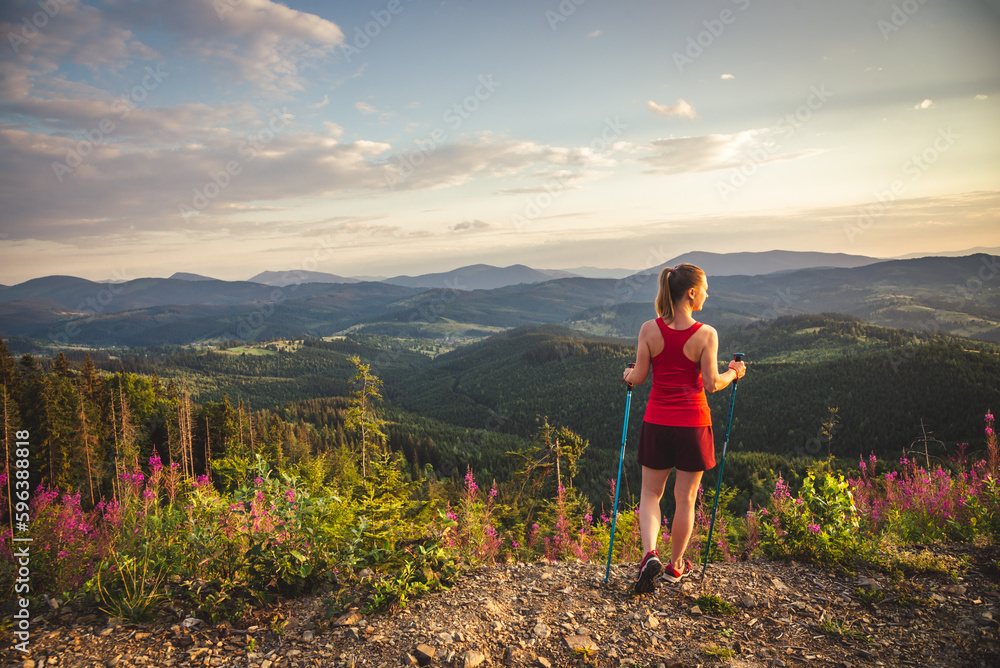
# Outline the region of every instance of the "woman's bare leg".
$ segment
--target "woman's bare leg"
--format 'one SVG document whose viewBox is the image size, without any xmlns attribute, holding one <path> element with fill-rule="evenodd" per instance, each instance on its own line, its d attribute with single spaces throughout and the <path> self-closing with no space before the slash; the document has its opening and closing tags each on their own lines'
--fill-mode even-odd
<svg viewBox="0 0 1000 668">
<path fill-rule="evenodd" d="M 698 490 L 703 472 L 687 472 L 678 470 L 674 488 L 676 508 L 671 529 L 671 564 L 679 570 L 682 568 L 683 560 L 693 529 L 696 503 Z"/>
<path fill-rule="evenodd" d="M 661 519 L 660 501 L 665 489 L 665 485 L 671 469 L 659 470 L 642 466 L 642 486 L 639 509 L 639 521 L 643 555 L 656 548 Z"/>
</svg>

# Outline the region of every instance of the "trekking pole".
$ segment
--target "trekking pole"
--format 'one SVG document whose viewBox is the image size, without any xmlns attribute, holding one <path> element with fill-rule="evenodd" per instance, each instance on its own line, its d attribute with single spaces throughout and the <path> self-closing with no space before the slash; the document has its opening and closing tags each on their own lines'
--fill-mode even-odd
<svg viewBox="0 0 1000 668">
<path fill-rule="evenodd" d="M 627 390 L 626 405 L 619 460 L 618 474 L 615 489 L 615 496 L 610 539 L 609 544 L 609 551 L 605 579 L 605 583 L 608 582 L 612 557 L 616 523 L 621 478 L 626 442 L 628 421 L 632 389 L 633 387 L 631 383 L 627 383 Z M 634 368 L 635 364 L 630 362 L 629 368 Z"/>
<path fill-rule="evenodd" d="M 738 379 L 733 381 L 732 386 L 732 390 L 729 405 L 729 412 L 722 456 L 717 482 L 711 519 L 701 573 L 703 579 L 712 543 L 712 536 L 718 503 L 721 490 L 721 485 L 732 419 L 735 396 Z M 734 361 L 742 361 L 744 353 L 734 353 Z"/>
</svg>

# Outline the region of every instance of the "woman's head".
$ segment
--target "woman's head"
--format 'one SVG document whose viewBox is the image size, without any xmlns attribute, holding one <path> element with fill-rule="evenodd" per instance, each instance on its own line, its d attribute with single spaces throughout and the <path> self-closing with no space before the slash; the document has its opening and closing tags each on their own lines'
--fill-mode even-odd
<svg viewBox="0 0 1000 668">
<path fill-rule="evenodd" d="M 696 266 L 688 263 L 682 263 L 673 268 L 665 267 L 661 272 L 659 278 L 659 289 L 655 302 L 656 314 L 666 322 L 670 322 L 674 316 L 674 304 L 681 302 L 689 296 L 690 290 L 698 288 L 708 281 L 703 270 Z"/>
</svg>

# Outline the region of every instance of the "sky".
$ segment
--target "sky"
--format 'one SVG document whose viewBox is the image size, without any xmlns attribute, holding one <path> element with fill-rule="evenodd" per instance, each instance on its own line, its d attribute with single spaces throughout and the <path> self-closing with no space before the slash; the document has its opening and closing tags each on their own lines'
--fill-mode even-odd
<svg viewBox="0 0 1000 668">
<path fill-rule="evenodd" d="M 585 266 L 643 269 L 689 251 L 823 251 L 887 257 L 1000 245 L 1000 0 L 702 0 L 381 0 L 273 2 L 269 0 L 4 0 L 0 10 L 0 285 L 58 273 L 103 281 L 187 272 L 240 281 L 266 270 L 304 269 L 348 276 L 389 276 L 438 272 L 476 263 L 555 269 Z"/>
</svg>

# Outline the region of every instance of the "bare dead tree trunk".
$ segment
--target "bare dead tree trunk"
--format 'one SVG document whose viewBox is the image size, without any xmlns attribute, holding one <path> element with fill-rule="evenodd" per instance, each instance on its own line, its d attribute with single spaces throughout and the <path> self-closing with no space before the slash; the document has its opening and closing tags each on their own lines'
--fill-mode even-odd
<svg viewBox="0 0 1000 668">
<path fill-rule="evenodd" d="M 256 454 L 255 449 L 255 438 L 252 420 L 252 411 L 248 411 L 249 429 L 251 450 L 252 457 Z"/>
<path fill-rule="evenodd" d="M 205 466 L 206 474 L 211 481 L 211 473 L 210 434 L 210 425 L 207 415 L 205 419 L 206 423 L 206 432 L 205 455 Z"/>
<path fill-rule="evenodd" d="M 115 441 L 115 455 L 114 459 L 115 465 L 115 469 L 113 479 L 113 498 L 117 501 L 119 497 L 120 473 L 119 469 L 120 451 L 117 427 L 117 419 L 115 410 L 114 391 L 112 387 L 111 394 L 112 424 Z"/>
<path fill-rule="evenodd" d="M 95 504 L 95 499 L 93 487 L 93 479 L 91 463 L 91 439 L 89 433 L 88 424 L 85 407 L 85 400 L 82 392 L 78 387 L 78 393 L 80 404 L 80 418 L 87 473 L 92 508 Z"/>
</svg>

